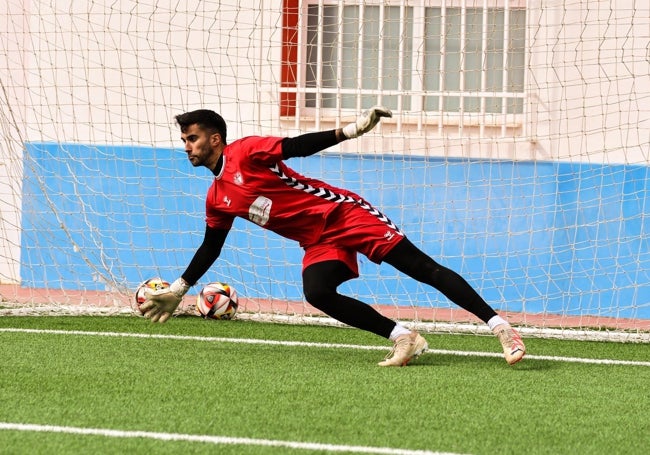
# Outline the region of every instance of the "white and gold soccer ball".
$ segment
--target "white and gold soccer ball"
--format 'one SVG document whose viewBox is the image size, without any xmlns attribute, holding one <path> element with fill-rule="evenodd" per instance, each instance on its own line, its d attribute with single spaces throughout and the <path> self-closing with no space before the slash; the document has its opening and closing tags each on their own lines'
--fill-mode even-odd
<svg viewBox="0 0 650 455">
<path fill-rule="evenodd" d="M 197 311 L 203 318 L 208 319 L 228 320 L 234 317 L 238 308 L 238 298 L 237 291 L 228 284 L 220 282 L 213 282 L 208 284 L 202 289 L 197 298 L 196 307 Z"/>
<path fill-rule="evenodd" d="M 166 281 L 159 277 L 155 277 L 146 280 L 141 283 L 136 289 L 134 297 L 135 297 L 135 304 L 138 311 L 142 314 L 141 306 L 145 301 L 148 294 L 158 290 L 168 288 L 170 287 L 170 283 Z"/>
</svg>

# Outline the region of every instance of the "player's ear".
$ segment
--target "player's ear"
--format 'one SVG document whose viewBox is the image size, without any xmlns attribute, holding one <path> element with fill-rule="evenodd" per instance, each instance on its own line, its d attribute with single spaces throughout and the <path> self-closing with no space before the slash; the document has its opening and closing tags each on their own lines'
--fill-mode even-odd
<svg viewBox="0 0 650 455">
<path fill-rule="evenodd" d="M 210 142 L 211 146 L 216 146 L 222 143 L 222 139 L 220 133 L 217 132 L 210 135 Z"/>
</svg>

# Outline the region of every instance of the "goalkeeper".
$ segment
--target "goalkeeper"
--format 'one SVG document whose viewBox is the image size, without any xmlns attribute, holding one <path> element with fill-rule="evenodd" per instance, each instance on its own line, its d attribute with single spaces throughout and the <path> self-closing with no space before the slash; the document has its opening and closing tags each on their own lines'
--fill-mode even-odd
<svg viewBox="0 0 650 455">
<path fill-rule="evenodd" d="M 303 291 L 308 302 L 334 319 L 351 326 L 374 333 L 393 342 L 393 348 L 379 366 L 403 366 L 429 348 L 426 341 L 420 334 L 384 316 L 367 304 L 339 293 L 337 289 L 343 282 L 358 277 L 357 253 L 361 253 L 376 263 L 386 262 L 403 273 L 442 292 L 447 298 L 484 321 L 501 341 L 507 363 L 514 364 L 525 355 L 525 347 L 518 333 L 484 301 L 474 289 L 457 273 L 439 264 L 414 245 L 388 218 L 357 194 L 299 174 L 287 166 L 284 161 L 293 158 L 309 156 L 345 140 L 355 138 L 369 131 L 384 117 L 392 117 L 391 111 L 378 106 L 365 111 L 355 122 L 338 129 L 304 134 L 293 138 L 271 137 L 246 137 L 228 144 L 226 123 L 220 115 L 210 110 L 201 109 L 176 116 L 188 158 L 194 167 L 203 166 L 211 170 L 215 177 L 206 198 L 206 226 L 204 238 L 184 273 L 169 288 L 151 293 L 141 308 L 148 319 L 162 323 L 170 318 L 185 294 L 208 270 L 217 259 L 235 217 L 247 219 L 286 238 L 297 241 L 304 250 L 302 269 Z"/>
</svg>

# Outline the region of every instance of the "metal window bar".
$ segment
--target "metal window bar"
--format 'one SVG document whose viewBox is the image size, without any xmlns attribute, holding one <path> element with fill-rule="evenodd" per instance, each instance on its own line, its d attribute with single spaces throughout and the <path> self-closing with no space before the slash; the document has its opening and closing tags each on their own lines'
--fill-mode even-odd
<svg viewBox="0 0 650 455">
<path fill-rule="evenodd" d="M 299 10 L 297 27 L 299 35 L 298 38 L 298 44 L 296 54 L 296 60 L 298 76 L 298 81 L 304 81 L 305 67 L 305 55 L 306 48 L 303 44 L 306 40 L 306 32 L 305 21 L 307 15 L 302 13 L 304 7 L 302 2 L 299 2 Z M 300 126 L 300 120 L 302 116 L 302 107 L 305 103 L 305 92 L 301 90 L 296 90 L 294 128 L 299 130 Z M 303 87 L 307 84 L 302 83 L 298 83 L 297 88 Z"/>
<path fill-rule="evenodd" d="M 426 10 L 422 1 L 419 5 L 413 8 L 413 42 L 420 44 L 413 47 L 414 58 L 413 61 L 413 70 L 411 74 L 411 86 L 414 94 L 411 98 L 411 107 L 418 113 L 417 118 L 417 131 L 422 132 L 424 125 L 424 118 L 425 96 L 423 95 L 424 87 L 425 61 L 425 50 L 424 46 L 425 38 L 425 14 Z M 399 115 L 400 121 L 398 125 L 398 131 L 401 131 L 401 121 L 402 115 Z M 415 20 L 415 18 L 420 18 L 423 20 Z"/>
<path fill-rule="evenodd" d="M 442 137 L 444 126 L 444 118 L 445 112 L 444 107 L 445 101 L 445 97 L 444 93 L 446 89 L 445 78 L 446 68 L 446 64 L 444 56 L 446 55 L 446 49 L 447 33 L 446 29 L 447 25 L 446 2 L 443 1 L 441 7 L 441 26 L 440 49 L 440 59 L 439 82 L 439 90 L 440 94 L 438 98 L 438 132 Z"/>
<path fill-rule="evenodd" d="M 384 27 L 385 25 L 385 4 L 381 3 L 379 7 L 379 22 L 380 26 L 379 31 L 378 56 L 377 69 L 377 87 L 380 93 L 377 98 L 376 104 L 382 105 L 382 95 L 381 93 L 383 89 L 384 59 L 385 31 Z"/>
<path fill-rule="evenodd" d="M 361 107 L 361 101 L 363 69 L 363 65 L 362 65 L 364 53 L 363 50 L 363 40 L 365 25 L 365 3 L 363 0 L 359 0 L 359 32 L 358 55 L 357 79 L 356 82 L 357 86 L 356 103 L 356 112 L 360 111 Z"/>
<path fill-rule="evenodd" d="M 398 90 L 400 93 L 397 99 L 397 128 L 400 132 L 402 128 L 402 118 L 404 95 L 403 93 L 404 89 L 404 69 L 406 30 L 406 8 L 405 3 L 403 0 L 400 4 L 400 17 L 401 19 L 399 23 L 399 48 L 398 55 L 399 53 L 398 64 Z"/>
<path fill-rule="evenodd" d="M 461 6 L 460 55 L 460 61 L 459 88 L 461 93 L 459 100 L 458 135 L 462 137 L 464 126 L 464 119 L 465 107 L 464 109 L 465 95 L 466 60 L 467 52 L 466 44 L 467 24 L 467 9 L 466 4 L 464 1 Z"/>
<path fill-rule="evenodd" d="M 432 96 L 438 97 L 438 132 L 442 135 L 448 117 L 455 115 L 446 110 L 446 100 L 453 97 L 458 100 L 458 133 L 461 137 L 467 124 L 465 100 L 469 97 L 479 99 L 478 124 L 481 136 L 485 135 L 488 119 L 497 116 L 488 113 L 487 103 L 489 99 L 501 99 L 501 137 L 506 135 L 509 115 L 517 113 L 509 107 L 509 102 L 526 98 L 524 93 L 509 92 L 511 66 L 509 43 L 511 35 L 512 10 L 510 0 L 503 1 L 503 18 L 504 22 L 501 73 L 501 93 L 488 90 L 488 78 L 491 70 L 488 66 L 488 48 L 490 28 L 490 0 L 482 0 L 480 75 L 480 92 L 467 91 L 468 9 L 468 2 L 460 2 L 460 59 L 458 77 L 459 90 L 447 91 L 447 63 L 445 58 L 448 39 L 447 30 L 449 8 L 446 1 L 440 1 L 440 35 L 439 48 L 440 56 L 437 93 L 425 91 L 422 76 L 425 72 L 425 54 L 421 52 L 425 27 L 424 21 L 416 20 L 424 17 L 428 3 L 423 1 L 412 7 L 407 0 L 402 0 L 399 4 L 400 15 L 399 32 L 397 90 L 384 89 L 385 52 L 384 47 L 386 38 L 384 25 L 387 13 L 384 2 L 371 5 L 378 6 L 380 29 L 378 38 L 377 73 L 376 87 L 372 89 L 363 89 L 364 66 L 363 61 L 366 50 L 363 45 L 367 2 L 361 0 L 357 1 L 359 39 L 357 49 L 358 62 L 355 87 L 344 87 L 342 62 L 344 35 L 344 8 L 351 5 L 344 0 L 337 0 L 336 54 L 338 58 L 335 70 L 337 81 L 331 88 L 324 85 L 322 68 L 324 55 L 323 46 L 327 44 L 323 40 L 325 21 L 324 16 L 326 0 L 318 0 L 318 17 L 316 31 L 316 64 L 314 87 L 310 88 L 303 84 L 296 89 L 296 112 L 295 125 L 298 129 L 307 94 L 312 93 L 315 97 L 314 116 L 317 128 L 319 127 L 325 94 L 334 95 L 336 111 L 340 113 L 343 108 L 346 95 L 353 95 L 357 112 L 362 109 L 362 101 L 365 95 L 374 95 L 380 104 L 384 96 L 395 96 L 397 101 L 397 131 L 402 130 L 404 101 L 410 96 L 410 110 L 417 114 L 417 128 L 420 132 L 425 126 L 426 115 L 424 108 L 426 98 Z M 413 16 L 411 90 L 406 89 L 404 72 L 406 61 L 407 17 Z M 298 21 L 303 45 L 299 45 L 297 51 L 297 61 L 304 75 L 307 31 L 305 14 L 299 14 Z M 304 8 L 314 2 L 301 2 Z"/>
<path fill-rule="evenodd" d="M 482 23 L 481 50 L 482 48 L 481 65 L 481 91 L 485 93 L 487 86 L 487 74 L 488 70 L 487 66 L 488 62 L 487 60 L 488 52 L 488 7 L 487 9 L 488 0 L 483 0 Z M 482 120 L 480 123 L 480 136 L 484 137 L 485 133 L 486 113 L 486 97 L 480 97 L 480 115 Z"/>
<path fill-rule="evenodd" d="M 315 119 L 315 126 L 316 130 L 320 130 L 321 120 L 321 113 L 323 98 L 323 77 L 322 73 L 323 63 L 323 42 L 324 32 L 323 34 L 325 20 L 324 13 L 324 5 L 323 0 L 319 0 L 318 4 L 317 35 L 317 62 L 316 87 L 317 91 L 316 93 L 315 108 L 316 112 Z"/>
<path fill-rule="evenodd" d="M 344 14 L 344 0 L 339 0 L 338 4 L 337 19 L 338 17 L 337 40 L 337 55 L 338 63 L 336 69 L 337 80 L 336 83 L 337 90 L 336 91 L 336 127 L 338 128 L 341 122 L 342 96 L 341 90 L 342 88 L 343 68 L 342 59 L 343 54 L 344 28 L 344 24 L 343 20 Z"/>
<path fill-rule="evenodd" d="M 530 109 L 525 104 L 527 100 L 524 98 L 522 102 L 523 117 L 524 117 L 522 124 L 523 125 L 522 132 L 524 136 L 528 138 L 532 133 L 532 129 L 528 122 L 532 119 L 529 117 Z M 523 85 L 522 89 L 524 93 L 528 84 L 529 73 L 527 70 L 531 65 L 531 61 L 532 57 L 531 52 L 525 52 L 524 58 L 523 81 Z M 532 33 L 530 28 L 526 27 L 524 33 L 524 43 L 531 43 Z M 526 0 L 525 11 L 526 19 L 523 24 L 528 24 L 530 10 L 530 6 L 528 0 Z M 535 137 L 530 139 L 535 140 Z"/>
<path fill-rule="evenodd" d="M 504 31 L 503 54 L 502 79 L 502 104 L 501 108 L 502 114 L 501 135 L 502 137 L 506 135 L 507 125 L 508 99 L 506 96 L 508 85 L 509 49 L 510 14 L 509 1 L 505 1 L 504 16 Z"/>
</svg>

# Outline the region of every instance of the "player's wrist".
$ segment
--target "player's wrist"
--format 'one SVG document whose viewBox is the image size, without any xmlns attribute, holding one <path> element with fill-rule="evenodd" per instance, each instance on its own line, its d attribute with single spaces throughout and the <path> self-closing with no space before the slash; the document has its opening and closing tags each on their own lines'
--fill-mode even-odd
<svg viewBox="0 0 650 455">
<path fill-rule="evenodd" d="M 341 134 L 344 138 L 345 139 L 350 139 L 355 138 L 359 136 L 359 130 L 357 125 L 356 122 L 347 125 L 340 129 L 341 133 Z"/>
<path fill-rule="evenodd" d="M 182 298 L 189 290 L 191 286 L 181 277 L 176 280 L 170 285 L 170 291 L 178 297 Z"/>
<path fill-rule="evenodd" d="M 392 117 L 392 112 L 387 108 L 380 106 L 375 106 L 365 111 L 358 117 L 356 121 L 345 126 L 341 130 L 343 135 L 348 139 L 356 138 L 372 130 L 379 122 L 382 117 Z"/>
</svg>

